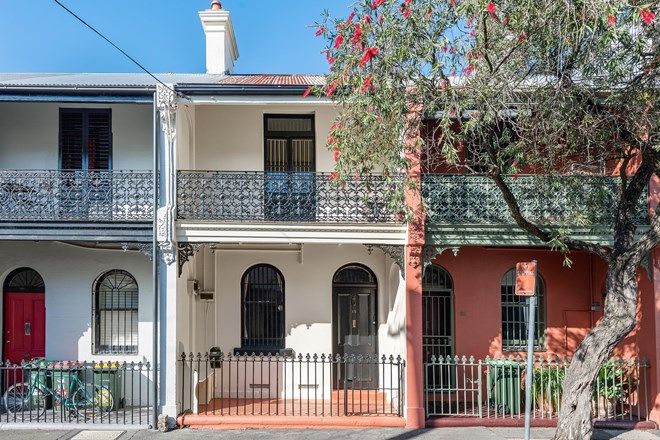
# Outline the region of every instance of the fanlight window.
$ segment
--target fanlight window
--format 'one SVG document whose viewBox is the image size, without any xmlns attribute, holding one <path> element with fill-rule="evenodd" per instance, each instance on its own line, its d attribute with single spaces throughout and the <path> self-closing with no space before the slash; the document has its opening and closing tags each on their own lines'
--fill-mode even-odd
<svg viewBox="0 0 660 440">
<path fill-rule="evenodd" d="M 360 284 L 375 285 L 376 281 L 372 273 L 364 267 L 357 265 L 348 265 L 337 271 L 333 279 L 333 284 Z"/>
<path fill-rule="evenodd" d="M 516 276 L 515 269 L 510 269 L 504 276 L 501 283 L 501 303 L 502 325 L 502 349 L 508 351 L 521 351 L 526 349 L 527 342 L 527 321 L 526 317 L 528 308 L 526 297 L 515 296 L 515 288 Z M 537 274 L 536 293 L 538 299 L 535 317 L 535 328 L 534 349 L 541 352 L 544 348 L 545 332 L 546 327 L 545 320 L 545 284 L 541 276 Z"/>
<path fill-rule="evenodd" d="M 135 278 L 125 270 L 111 270 L 100 276 L 95 285 L 94 294 L 94 326 L 95 332 L 94 353 L 99 354 L 136 354 L 138 350 L 138 318 L 139 290 Z"/>
<path fill-rule="evenodd" d="M 40 293 L 45 291 L 45 285 L 43 280 L 39 273 L 30 268 L 24 267 L 15 270 L 8 275 L 4 284 L 4 292 L 21 292 Z"/>
</svg>

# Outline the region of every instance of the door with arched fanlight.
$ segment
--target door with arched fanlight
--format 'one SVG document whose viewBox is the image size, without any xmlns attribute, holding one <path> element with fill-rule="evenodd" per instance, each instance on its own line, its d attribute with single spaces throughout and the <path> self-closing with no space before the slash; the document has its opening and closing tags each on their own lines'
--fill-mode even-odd
<svg viewBox="0 0 660 440">
<path fill-rule="evenodd" d="M 36 358 L 45 356 L 45 326 L 46 320 L 45 297 L 45 285 L 43 279 L 39 273 L 33 269 L 26 267 L 13 270 L 6 278 L 3 287 L 3 334 L 4 338 L 3 355 L 5 361 L 17 364 Z"/>
<path fill-rule="evenodd" d="M 454 354 L 453 298 L 453 284 L 450 274 L 442 267 L 435 265 L 429 265 L 425 270 L 423 280 L 423 348 L 425 360 L 429 361 L 432 356 L 439 357 L 450 356 Z"/>
<path fill-rule="evenodd" d="M 351 264 L 338 269 L 333 278 L 333 340 L 334 354 L 343 357 L 361 357 L 365 359 L 374 359 L 377 355 L 377 282 L 374 273 L 366 267 L 358 264 Z M 349 388 L 368 389 L 374 389 L 378 387 L 378 370 L 376 362 L 366 362 L 360 365 L 345 363 L 335 370 L 335 377 L 333 382 L 341 388 L 346 384 Z"/>
</svg>

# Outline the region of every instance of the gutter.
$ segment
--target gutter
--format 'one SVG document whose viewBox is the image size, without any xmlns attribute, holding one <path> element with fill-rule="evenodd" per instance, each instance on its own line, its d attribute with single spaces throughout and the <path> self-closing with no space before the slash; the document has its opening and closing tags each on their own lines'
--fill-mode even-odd
<svg viewBox="0 0 660 440">
<path fill-rule="evenodd" d="M 301 97 L 309 86 L 307 85 L 234 85 L 212 84 L 201 84 L 183 83 L 175 86 L 176 90 L 181 92 L 186 95 L 198 95 L 235 96 L 292 96 Z"/>
</svg>

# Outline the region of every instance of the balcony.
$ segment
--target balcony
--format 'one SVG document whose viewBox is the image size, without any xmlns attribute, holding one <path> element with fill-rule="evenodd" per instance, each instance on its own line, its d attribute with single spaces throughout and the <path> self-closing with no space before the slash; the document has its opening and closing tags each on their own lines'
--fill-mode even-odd
<svg viewBox="0 0 660 440">
<path fill-rule="evenodd" d="M 150 239 L 150 230 L 153 217 L 153 194 L 152 171 L 68 170 L 0 170 L 0 236 L 9 239 L 73 239 L 105 241 L 119 239 L 130 241 L 144 241 Z"/>
<path fill-rule="evenodd" d="M 275 222 L 304 223 L 402 223 L 396 212 L 403 211 L 393 206 L 389 196 L 401 182 L 401 178 L 373 174 L 339 184 L 330 179 L 330 173 L 250 172 L 198 171 L 180 171 L 178 175 L 178 218 L 188 220 L 231 222 L 256 222 L 271 223 Z"/>
<path fill-rule="evenodd" d="M 486 176 L 442 175 L 423 175 L 422 190 L 427 209 L 427 233 L 430 237 L 430 242 L 438 244 L 504 244 L 521 245 L 534 244 L 533 240 L 517 228 L 501 195 L 500 191 L 492 180 Z M 611 240 L 611 228 L 614 220 L 617 192 L 620 184 L 618 178 L 593 176 L 574 176 L 552 177 L 524 176 L 516 178 L 510 177 L 507 181 L 520 206 L 523 215 L 531 221 L 550 228 L 567 230 L 589 241 L 601 242 Z M 649 224 L 646 200 L 643 196 L 638 205 L 634 217 L 636 225 L 643 227 Z"/>
</svg>

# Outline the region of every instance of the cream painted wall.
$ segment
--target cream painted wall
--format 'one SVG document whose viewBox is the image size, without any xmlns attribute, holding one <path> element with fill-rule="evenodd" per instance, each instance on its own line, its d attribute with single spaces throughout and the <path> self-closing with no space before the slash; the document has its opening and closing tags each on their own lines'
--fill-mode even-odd
<svg viewBox="0 0 660 440">
<path fill-rule="evenodd" d="M 59 133 L 59 108 L 112 108 L 113 154 L 113 170 L 152 170 L 152 105 L 124 104 L 109 105 L 42 103 L 0 103 L 0 169 L 59 169 L 58 137 Z"/>
<path fill-rule="evenodd" d="M 316 148 L 316 170 L 320 172 L 331 172 L 334 167 L 332 152 L 327 149 L 326 140 L 337 111 L 331 106 L 312 106 L 307 104 L 296 106 L 234 105 L 215 105 L 197 106 L 195 110 L 195 161 L 198 170 L 244 171 L 262 171 L 264 159 L 264 129 L 263 114 L 315 114 Z"/>
<path fill-rule="evenodd" d="M 13 270 L 20 267 L 30 267 L 39 272 L 45 282 L 46 314 L 46 357 L 51 359 L 92 361 L 101 360 L 152 361 L 153 291 L 151 273 L 151 263 L 146 256 L 136 252 L 126 252 L 114 250 L 92 250 L 54 242 L 33 243 L 4 241 L 0 247 L 0 283 L 4 284 L 6 276 Z M 138 354 L 115 356 L 92 354 L 92 291 L 94 282 L 99 275 L 110 269 L 121 269 L 130 272 L 135 278 L 139 286 L 138 335 Z"/>
</svg>

